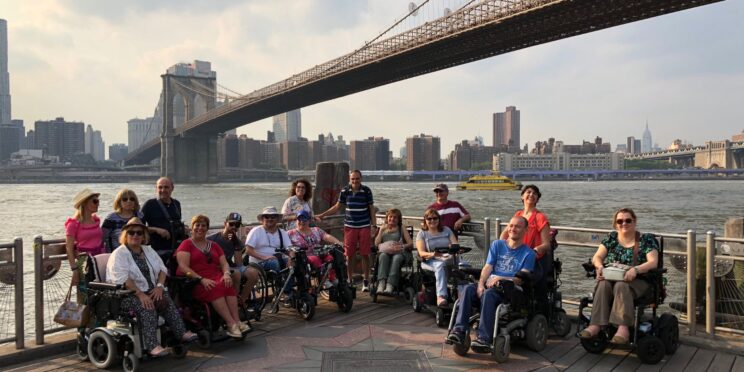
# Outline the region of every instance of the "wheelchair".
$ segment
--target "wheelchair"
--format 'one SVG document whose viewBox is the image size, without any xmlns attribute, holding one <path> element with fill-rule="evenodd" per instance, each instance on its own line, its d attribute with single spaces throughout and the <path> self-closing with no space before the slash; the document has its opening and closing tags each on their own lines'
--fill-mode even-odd
<svg viewBox="0 0 744 372">
<path fill-rule="evenodd" d="M 416 294 L 416 290 L 413 282 L 414 270 L 414 260 L 406 260 L 400 267 L 401 273 L 399 282 L 394 292 L 393 297 L 398 295 L 403 294 L 406 302 L 411 302 Z M 373 245 L 372 250 L 374 260 L 374 264 L 371 269 L 370 278 L 370 289 L 369 293 L 373 303 L 377 303 L 379 296 L 391 296 L 391 295 L 377 292 L 377 288 L 378 280 L 377 275 L 379 272 L 379 262 L 378 255 L 380 254 L 377 247 Z M 407 226 L 406 229 L 409 235 L 412 236 L 414 231 L 413 226 Z M 415 252 L 415 247 L 413 249 Z"/>
<path fill-rule="evenodd" d="M 241 281 L 238 293 L 239 299 L 239 315 L 241 321 L 260 321 L 264 309 L 268 301 L 268 281 L 264 269 L 258 264 L 249 262 L 249 258 L 246 254 L 244 257 L 244 265 L 258 271 L 258 278 L 248 298 L 244 298 L 240 297 L 244 286 L 246 285 L 247 279 L 241 276 Z"/>
<path fill-rule="evenodd" d="M 570 333 L 572 328 L 572 324 L 565 311 L 562 307 L 562 294 L 559 290 L 561 285 L 560 275 L 562 272 L 562 262 L 559 258 L 555 257 L 555 251 L 558 246 L 555 237 L 558 232 L 556 229 L 551 229 L 550 233 L 551 239 L 551 249 L 549 253 L 540 260 L 545 280 L 546 291 L 543 305 L 538 310 L 543 313 L 547 319 L 549 324 L 557 336 L 564 337 Z"/>
<path fill-rule="evenodd" d="M 260 270 L 265 273 L 266 281 L 266 286 L 270 288 L 273 296 L 269 313 L 276 314 L 279 310 L 279 305 L 283 294 L 289 289 L 289 297 L 285 304 L 288 307 L 295 308 L 303 320 L 311 320 L 315 313 L 315 309 L 317 304 L 317 294 L 310 291 L 311 287 L 311 268 L 305 250 L 293 246 L 285 248 L 277 248 L 276 253 L 277 259 L 283 261 L 283 256 L 287 254 L 289 265 L 278 272 L 271 270 Z"/>
<path fill-rule="evenodd" d="M 311 268 L 311 276 L 313 284 L 311 292 L 319 294 L 324 298 L 332 302 L 336 302 L 340 311 L 347 313 L 351 311 L 353 305 L 353 301 L 356 296 L 356 288 L 348 284 L 347 273 L 346 258 L 344 254 L 344 249 L 342 245 L 326 245 L 314 247 L 314 253 L 320 258 L 323 263 L 319 269 Z M 336 279 L 330 288 L 324 288 L 323 285 L 328 279 L 331 268 L 336 273 Z M 330 256 L 334 259 L 329 262 L 325 262 L 325 258 Z"/>
<path fill-rule="evenodd" d="M 534 296 L 534 282 L 531 274 L 520 272 L 515 276 L 523 280 L 522 291 L 511 281 L 505 280 L 499 281 L 496 287 L 505 300 L 496 307 L 492 343 L 487 350 L 498 363 L 503 363 L 508 360 L 512 341 L 524 341 L 531 350 L 539 352 L 545 348 L 547 342 L 548 322 L 545 316 L 537 311 L 537 302 Z M 453 351 L 460 356 L 466 356 L 471 347 L 471 333 L 477 330 L 480 319 L 480 311 L 476 310 L 471 316 L 462 343 L 456 343 L 446 337 L 445 344 L 453 345 Z M 448 335 L 454 326 L 457 314 L 455 309 L 450 319 Z M 458 309 L 459 298 L 453 308 Z"/>
<path fill-rule="evenodd" d="M 120 358 L 124 371 L 130 372 L 138 370 L 141 359 L 151 358 L 143 349 L 143 339 L 141 326 L 134 313 L 122 311 L 120 307 L 123 299 L 134 294 L 134 290 L 125 290 L 122 285 L 106 283 L 106 264 L 111 254 L 106 253 L 95 256 L 88 256 L 86 264 L 87 272 L 83 280 L 87 280 L 87 304 L 91 313 L 91 319 L 89 324 L 93 324 L 93 328 L 81 328 L 78 333 L 76 349 L 77 355 L 82 360 L 88 360 L 96 367 L 100 369 L 107 369 Z M 158 322 L 157 337 L 162 347 L 170 347 L 174 357 L 179 359 L 186 356 L 188 349 L 187 344 L 181 342 L 164 323 L 163 318 L 159 317 Z"/>
<path fill-rule="evenodd" d="M 666 268 L 663 267 L 663 237 L 657 238 L 659 261 L 658 268 L 638 276 L 648 281 L 650 285 L 649 289 L 645 294 L 634 301 L 634 324 L 630 329 L 630 337 L 629 344 L 643 363 L 648 364 L 656 364 L 667 354 L 674 354 L 679 346 L 679 335 L 678 318 L 671 313 L 657 314 L 658 307 L 662 304 L 666 297 L 665 278 Z M 612 337 L 616 331 L 616 327 L 610 325 L 604 329 L 593 339 L 581 339 L 581 344 L 587 352 L 598 354 L 602 353 L 610 344 Z M 593 299 L 591 295 L 581 299 L 579 307 L 579 330 L 586 328 L 590 321 L 590 315 L 583 314 Z M 582 264 L 586 272 L 587 277 L 596 278 L 596 270 L 590 261 Z M 650 307 L 651 313 L 646 312 Z"/>
<path fill-rule="evenodd" d="M 416 270 L 413 275 L 411 281 L 414 288 L 418 288 L 419 292 L 415 293 L 411 301 L 411 305 L 416 313 L 426 310 L 434 313 L 437 326 L 442 327 L 447 326 L 447 320 L 450 316 L 454 308 L 453 304 L 457 298 L 457 288 L 461 285 L 473 283 L 479 278 L 480 270 L 472 268 L 468 263 L 460 261 L 459 255 L 468 252 L 473 248 L 467 247 L 462 247 L 458 244 L 454 244 L 449 247 L 435 248 L 436 253 L 446 253 L 451 255 L 451 265 L 449 261 L 446 266 L 447 276 L 447 301 L 448 303 L 446 307 L 438 307 L 437 302 L 436 281 L 434 272 L 422 268 L 423 261 L 415 250 L 413 253 L 417 261 Z"/>
</svg>

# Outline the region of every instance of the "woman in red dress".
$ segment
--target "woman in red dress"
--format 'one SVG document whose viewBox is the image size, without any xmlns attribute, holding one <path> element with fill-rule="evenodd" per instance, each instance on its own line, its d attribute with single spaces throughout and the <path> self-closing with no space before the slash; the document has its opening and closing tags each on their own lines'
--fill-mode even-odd
<svg viewBox="0 0 744 372">
<path fill-rule="evenodd" d="M 220 246 L 206 239 L 206 235 L 209 227 L 209 218 L 203 215 L 197 215 L 192 218 L 191 223 L 192 237 L 182 242 L 176 251 L 178 266 L 177 274 L 199 279 L 199 284 L 195 286 L 193 295 L 196 300 L 211 303 L 217 313 L 222 317 L 225 322 L 228 336 L 238 338 L 242 337 L 241 333 L 249 329 L 247 325 L 239 321 L 237 295 L 233 285 L 229 265 Z"/>
</svg>

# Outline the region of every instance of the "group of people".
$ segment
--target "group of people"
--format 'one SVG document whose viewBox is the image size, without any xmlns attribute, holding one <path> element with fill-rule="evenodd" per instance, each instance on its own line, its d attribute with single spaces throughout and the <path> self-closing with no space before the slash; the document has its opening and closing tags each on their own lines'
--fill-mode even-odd
<svg viewBox="0 0 744 372">
<path fill-rule="evenodd" d="M 402 225 L 402 213 L 397 209 L 387 210 L 383 224 L 377 229 L 376 210 L 371 189 L 362 183 L 362 172 L 355 170 L 350 173 L 350 183 L 341 190 L 337 202 L 327 210 L 316 215 L 311 206 L 312 184 L 304 178 L 291 183 L 288 197 L 280 211 L 273 207 L 266 207 L 256 216 L 261 225 L 251 228 L 244 243 L 237 235 L 244 219 L 238 212 L 228 213 L 221 231 L 207 236 L 211 220 L 200 214 L 193 217 L 188 228 L 183 224 L 180 202 L 171 196 L 175 186 L 169 178 L 160 178 L 156 184 L 157 197 L 146 201 L 141 208 L 137 195 L 130 189 L 119 190 L 113 202 L 113 211 L 101 222 L 97 215 L 101 194 L 85 189 L 74 197 L 75 214 L 65 222 L 67 256 L 73 273 L 73 284 L 79 285 L 78 300 L 84 301 L 85 287 L 81 281 L 83 260 L 81 253 L 92 255 L 109 252 L 107 280 L 135 291 L 136 295 L 123 303 L 124 309 L 134 311 L 143 322 L 145 349 L 155 357 L 168 353 L 157 344 L 154 332 L 158 314 L 162 314 L 177 336 L 187 341 L 197 336 L 187 331 L 164 287 L 165 276 L 173 269 L 177 274 L 199 280 L 193 295 L 197 300 L 210 303 L 225 322 L 228 337 L 240 337 L 250 326 L 238 318 L 238 303 L 248 298 L 259 276 L 256 266 L 278 272 L 288 265 L 288 257 L 277 252 L 285 247 L 296 246 L 306 250 L 309 264 L 317 269 L 332 257 L 319 258 L 312 250 L 320 244 L 343 244 L 348 262 L 348 279 L 352 281 L 358 252 L 362 268 L 362 291 L 369 291 L 371 244 L 387 247 L 378 252 L 377 292 L 392 294 L 399 283 L 401 265 L 411 261 L 414 249 L 422 261 L 422 268 L 433 271 L 436 279 L 437 306 L 447 306 L 447 257 L 435 249 L 458 243 L 458 233 L 471 216 L 461 204 L 450 199 L 447 184 L 437 184 L 433 189 L 436 199 L 424 212 L 421 228 L 414 240 Z M 460 289 L 460 307 L 455 324 L 449 336 L 454 341 L 462 340 L 472 308 L 480 308 L 481 318 L 473 350 L 482 351 L 491 343 L 496 307 L 504 300 L 495 288 L 505 279 L 520 285 L 519 271 L 530 272 L 535 281 L 535 296 L 543 296 L 546 288 L 543 268 L 552 263 L 549 219 L 536 206 L 542 195 L 536 185 L 526 185 L 521 192 L 522 208 L 517 211 L 500 237 L 491 243 L 479 282 Z M 633 319 L 633 299 L 643 294 L 648 285 L 636 276 L 657 267 L 658 254 L 655 240 L 648 234 L 641 235 L 635 230 L 636 216 L 631 209 L 620 209 L 613 218 L 614 231 L 603 240 L 592 260 L 597 270 L 597 282 L 590 326 L 580 332 L 582 338 L 596 337 L 601 328 L 611 323 L 619 327 L 612 342 L 627 343 Z M 313 224 L 336 213 L 345 206 L 343 243 Z M 622 283 L 603 281 L 602 268 L 612 261 L 632 266 Z M 331 271 L 326 286 L 338 279 Z M 244 254 L 247 260 L 255 265 L 244 265 Z M 286 223 L 287 231 L 279 226 Z"/>
</svg>

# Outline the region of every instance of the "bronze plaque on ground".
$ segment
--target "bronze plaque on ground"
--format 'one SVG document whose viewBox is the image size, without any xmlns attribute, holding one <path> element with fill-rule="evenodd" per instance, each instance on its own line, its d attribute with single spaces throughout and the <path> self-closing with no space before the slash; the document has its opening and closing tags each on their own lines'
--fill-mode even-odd
<svg viewBox="0 0 744 372">
<path fill-rule="evenodd" d="M 394 371 L 432 371 L 432 368 L 424 351 L 420 350 L 402 350 L 398 351 L 354 351 L 332 352 L 323 352 L 321 372 L 371 371 L 389 372 Z"/>
</svg>

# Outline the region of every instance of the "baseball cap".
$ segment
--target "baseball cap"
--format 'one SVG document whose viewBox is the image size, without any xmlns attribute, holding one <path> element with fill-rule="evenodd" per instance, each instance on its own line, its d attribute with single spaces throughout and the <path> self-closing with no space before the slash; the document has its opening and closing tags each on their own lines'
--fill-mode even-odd
<svg viewBox="0 0 744 372">
<path fill-rule="evenodd" d="M 448 187 L 446 184 L 442 183 L 435 185 L 435 187 L 433 189 L 435 192 L 440 190 L 443 191 L 448 192 Z"/>
<path fill-rule="evenodd" d="M 230 212 L 232 213 L 229 213 L 225 220 L 227 222 L 237 222 L 242 223 L 242 217 L 239 213 L 235 212 Z"/>
<path fill-rule="evenodd" d="M 311 218 L 310 214 L 305 210 L 303 209 L 295 213 L 298 220 L 310 220 Z"/>
</svg>

